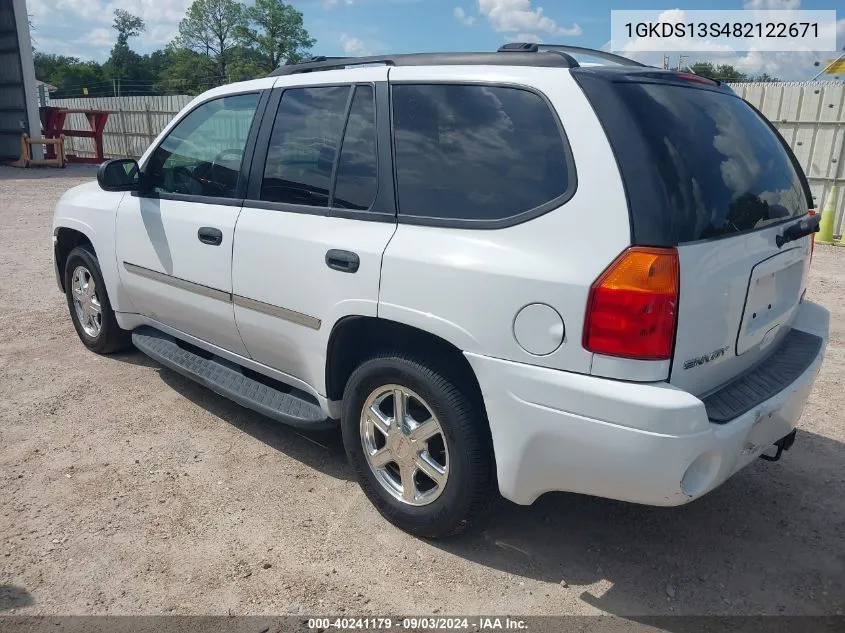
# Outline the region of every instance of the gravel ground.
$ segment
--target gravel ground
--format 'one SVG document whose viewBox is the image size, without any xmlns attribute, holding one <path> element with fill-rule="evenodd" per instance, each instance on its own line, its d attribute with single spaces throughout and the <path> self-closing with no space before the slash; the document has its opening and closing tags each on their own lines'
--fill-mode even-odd
<svg viewBox="0 0 845 633">
<path fill-rule="evenodd" d="M 801 421 L 796 444 L 777 465 L 759 460 L 711 494 L 682 508 L 651 508 L 569 494 L 549 494 L 529 508 L 499 502 L 485 531 L 444 544 L 410 538 L 381 519 L 354 483 L 337 433 L 305 435 L 250 412 L 159 366 L 138 352 L 105 358 L 88 352 L 78 340 L 53 275 L 50 228 L 53 207 L 63 190 L 95 176 L 90 168 L 30 171 L 0 167 L 0 443 L 0 612 L 23 614 L 321 614 L 474 613 L 655 615 L 660 614 L 843 614 L 845 605 L 845 248 L 816 247 L 809 296 L 833 311 L 829 353 Z"/>
</svg>

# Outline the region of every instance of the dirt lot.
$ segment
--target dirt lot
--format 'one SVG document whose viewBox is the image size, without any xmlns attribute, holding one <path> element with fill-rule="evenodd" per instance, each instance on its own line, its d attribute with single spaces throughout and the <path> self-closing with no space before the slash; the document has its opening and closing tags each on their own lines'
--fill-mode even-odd
<svg viewBox="0 0 845 633">
<path fill-rule="evenodd" d="M 446 543 L 428 543 L 410 537 L 381 520 L 351 479 L 338 434 L 305 435 L 262 418 L 162 368 L 138 353 L 103 358 L 86 351 L 77 338 L 53 275 L 50 226 L 53 207 L 63 190 L 93 177 L 90 168 L 29 172 L 0 167 L 0 476 L 0 612 L 24 614 L 284 614 L 490 613 L 547 614 L 845 614 L 845 248 L 817 247 L 809 296 L 833 311 L 829 354 L 803 417 L 796 444 L 780 463 L 757 462 L 704 499 L 676 509 L 650 508 L 567 494 L 546 495 L 530 508 L 500 502 L 484 532 Z"/>
</svg>

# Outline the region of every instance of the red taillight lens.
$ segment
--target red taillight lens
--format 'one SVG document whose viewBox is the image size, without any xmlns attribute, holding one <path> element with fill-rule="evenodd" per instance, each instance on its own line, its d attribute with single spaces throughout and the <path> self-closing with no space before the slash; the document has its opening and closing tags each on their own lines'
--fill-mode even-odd
<svg viewBox="0 0 845 633">
<path fill-rule="evenodd" d="M 601 354 L 647 360 L 662 360 L 670 358 L 675 334 L 679 289 L 679 267 L 677 251 L 673 249 L 633 247 L 621 254 L 591 287 L 584 326 L 583 345 L 589 351 Z"/>
</svg>

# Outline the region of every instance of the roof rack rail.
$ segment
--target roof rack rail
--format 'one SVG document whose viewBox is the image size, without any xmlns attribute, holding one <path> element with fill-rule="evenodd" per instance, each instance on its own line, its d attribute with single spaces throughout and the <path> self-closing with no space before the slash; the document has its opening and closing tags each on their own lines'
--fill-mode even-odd
<svg viewBox="0 0 845 633">
<path fill-rule="evenodd" d="M 564 51 L 534 51 L 535 44 L 528 44 L 528 49 L 504 48 L 496 52 L 419 53 L 361 57 L 327 57 L 321 56 L 313 57 L 294 63 L 287 64 L 272 72 L 269 76 L 283 76 L 318 71 L 342 69 L 350 67 L 381 64 L 391 66 L 456 65 L 483 65 L 576 68 L 579 64 L 573 57 Z M 503 55 L 502 52 L 529 52 L 529 50 L 537 55 Z"/>
<path fill-rule="evenodd" d="M 601 50 L 569 45 L 542 44 L 519 42 L 513 42 L 504 45 L 498 49 L 501 52 L 519 52 L 536 53 L 546 51 L 555 52 L 563 54 L 567 54 L 567 58 L 572 54 L 580 54 L 627 66 L 647 67 L 647 65 L 628 58 Z M 576 61 L 576 66 L 580 64 Z"/>
</svg>

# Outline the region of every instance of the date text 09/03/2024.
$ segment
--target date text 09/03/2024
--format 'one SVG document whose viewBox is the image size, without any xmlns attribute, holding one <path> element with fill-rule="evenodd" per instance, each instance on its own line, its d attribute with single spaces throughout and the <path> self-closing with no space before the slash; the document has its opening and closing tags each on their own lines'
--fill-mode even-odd
<svg viewBox="0 0 845 633">
<path fill-rule="evenodd" d="M 408 617 L 402 618 L 380 617 L 365 617 L 357 618 L 353 617 L 333 618 L 310 618 L 307 623 L 308 628 L 315 631 L 325 631 L 330 629 L 353 630 L 431 630 L 435 631 L 456 630 L 490 631 L 501 630 L 516 630 L 527 631 L 527 625 L 525 621 L 519 618 L 503 617 L 477 617 L 472 619 L 465 617 Z"/>
</svg>

